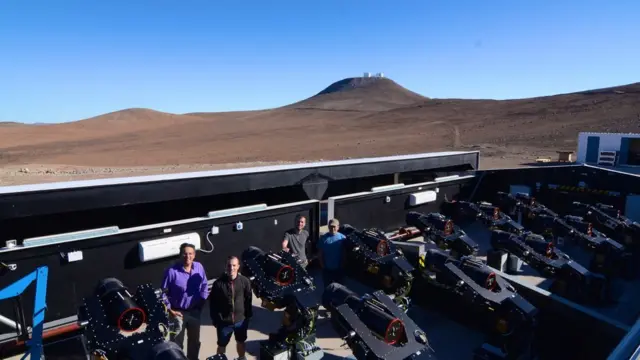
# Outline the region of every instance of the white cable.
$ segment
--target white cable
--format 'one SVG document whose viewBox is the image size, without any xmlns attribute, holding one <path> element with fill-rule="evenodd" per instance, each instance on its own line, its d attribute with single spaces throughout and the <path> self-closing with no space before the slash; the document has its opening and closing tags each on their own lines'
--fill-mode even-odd
<svg viewBox="0 0 640 360">
<path fill-rule="evenodd" d="M 207 231 L 206 238 L 207 242 L 210 244 L 211 248 L 211 250 L 206 250 L 202 248 L 199 250 L 205 253 L 212 253 L 214 250 L 214 246 L 212 242 L 209 238 L 210 233 L 211 234 L 210 230 L 208 233 Z"/>
</svg>

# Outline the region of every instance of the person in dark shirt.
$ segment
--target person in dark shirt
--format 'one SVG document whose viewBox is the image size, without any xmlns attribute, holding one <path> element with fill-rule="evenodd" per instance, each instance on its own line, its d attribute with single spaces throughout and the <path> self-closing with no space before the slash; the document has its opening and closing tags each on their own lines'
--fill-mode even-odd
<svg viewBox="0 0 640 360">
<path fill-rule="evenodd" d="M 306 222 L 306 217 L 302 215 L 297 215 L 295 221 L 294 228 L 287 230 L 284 234 L 282 245 L 282 249 L 285 251 L 289 251 L 297 256 L 302 267 L 305 268 L 308 264 L 306 253 L 306 246 L 309 236 L 309 232 L 305 230 Z"/>
<path fill-rule="evenodd" d="M 247 338 L 247 334 L 249 322 L 252 316 L 252 290 L 250 280 L 238 272 L 240 264 L 238 257 L 231 256 L 227 259 L 226 266 L 226 270 L 213 284 L 210 295 L 210 315 L 213 323 L 217 331 L 218 344 L 217 354 L 225 354 L 227 346 L 234 334 L 237 345 L 238 360 L 246 360 L 245 353 L 245 342 Z"/>
<path fill-rule="evenodd" d="M 180 324 L 177 332 L 170 339 L 183 348 L 185 331 L 187 335 L 187 357 L 191 360 L 197 360 L 199 356 L 200 340 L 201 310 L 208 296 L 208 284 L 205 270 L 201 263 L 194 261 L 196 251 L 194 245 L 185 243 L 180 246 L 180 253 L 182 257 L 182 261 L 168 268 L 165 272 L 161 287 L 165 290 L 164 302 L 171 317 Z"/>
</svg>

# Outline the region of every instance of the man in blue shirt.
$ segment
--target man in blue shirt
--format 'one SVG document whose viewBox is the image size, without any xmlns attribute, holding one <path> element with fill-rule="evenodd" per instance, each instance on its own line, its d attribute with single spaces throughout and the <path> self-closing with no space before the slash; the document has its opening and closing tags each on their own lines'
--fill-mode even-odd
<svg viewBox="0 0 640 360">
<path fill-rule="evenodd" d="M 323 276 L 323 282 L 325 287 L 334 282 L 338 283 L 342 283 L 344 278 L 344 267 L 346 259 L 344 244 L 345 236 L 338 232 L 339 226 L 339 221 L 336 219 L 331 219 L 328 224 L 328 228 L 329 232 L 323 235 L 318 242 L 318 252 L 319 264 L 322 270 Z"/>
</svg>

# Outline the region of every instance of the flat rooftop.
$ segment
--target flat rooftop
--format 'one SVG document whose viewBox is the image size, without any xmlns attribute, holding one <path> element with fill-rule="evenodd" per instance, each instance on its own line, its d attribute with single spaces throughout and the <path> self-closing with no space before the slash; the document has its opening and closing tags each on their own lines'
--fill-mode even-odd
<svg viewBox="0 0 640 360">
<path fill-rule="evenodd" d="M 602 169 L 602 170 L 611 171 L 638 176 L 640 176 L 640 166 L 615 166 L 591 165 L 585 164 L 585 166 L 593 168 Z"/>
<path fill-rule="evenodd" d="M 234 193 L 247 193 L 258 190 L 266 191 L 270 189 L 303 187 L 305 195 L 296 195 L 296 200 L 304 200 L 324 196 L 329 183 L 350 182 L 356 185 L 362 179 L 378 179 L 392 177 L 396 174 L 429 171 L 447 168 L 455 168 L 467 170 L 478 169 L 479 159 L 479 151 L 451 151 L 392 156 L 266 166 L 182 173 L 75 181 L 9 186 L 0 186 L 0 220 L 33 216 L 47 215 L 116 207 L 172 201 L 184 201 L 212 196 L 222 196 Z M 308 191 L 304 185 L 308 185 Z"/>
<path fill-rule="evenodd" d="M 144 183 L 151 183 L 163 181 L 182 180 L 239 175 L 246 175 L 307 169 L 338 167 L 379 163 L 402 162 L 460 155 L 478 155 L 479 151 L 450 151 L 446 152 L 436 152 L 380 157 L 362 158 L 330 161 L 312 162 L 238 168 L 168 174 L 125 177 L 48 183 L 6 186 L 0 186 L 0 194 L 13 194 L 17 193 L 75 189 L 91 187 L 118 185 L 126 185 Z"/>
</svg>

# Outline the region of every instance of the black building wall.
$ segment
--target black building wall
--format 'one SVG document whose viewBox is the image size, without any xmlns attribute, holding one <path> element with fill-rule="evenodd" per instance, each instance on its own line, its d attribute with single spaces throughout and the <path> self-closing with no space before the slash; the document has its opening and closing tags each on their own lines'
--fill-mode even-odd
<svg viewBox="0 0 640 360">
<path fill-rule="evenodd" d="M 419 187 L 412 186 L 396 190 L 384 191 L 360 196 L 334 200 L 334 217 L 338 218 L 342 224 L 349 224 L 359 229 L 370 228 L 377 228 L 387 232 L 406 225 L 405 219 L 407 212 L 414 211 L 426 213 L 440 211 L 441 206 L 445 199 L 451 199 L 457 197 L 462 188 L 472 180 L 472 178 L 465 178 L 459 180 L 449 181 L 445 183 L 424 185 Z M 434 190 L 438 187 L 437 199 L 436 201 L 416 206 L 409 206 L 409 194 L 430 190 Z M 391 199 L 387 204 L 386 200 L 387 196 Z"/>
<path fill-rule="evenodd" d="M 293 225 L 295 216 L 299 214 L 307 215 L 309 221 L 308 226 L 312 239 L 317 239 L 318 233 L 319 203 L 315 201 L 309 203 L 296 205 L 253 213 L 179 224 L 152 227 L 110 236 L 4 252 L 0 254 L 4 264 L 16 264 L 17 270 L 8 272 L 0 278 L 0 288 L 4 288 L 41 266 L 49 266 L 49 277 L 47 287 L 47 308 L 45 316 L 45 323 L 51 321 L 75 315 L 78 307 L 82 304 L 83 297 L 91 295 L 99 280 L 109 277 L 117 277 L 133 290 L 140 284 L 151 283 L 155 288 L 160 286 L 164 270 L 176 261 L 179 257 L 167 258 L 145 263 L 139 262 L 138 245 L 139 241 L 150 240 L 195 232 L 200 235 L 203 249 L 210 250 L 211 246 L 205 238 L 213 225 L 219 227 L 219 234 L 209 236 L 214 247 L 213 253 L 196 252 L 196 260 L 204 265 L 209 278 L 216 278 L 222 273 L 227 256 L 232 255 L 240 256 L 243 250 L 252 245 L 260 247 L 265 250 L 279 250 L 281 246 L 282 234 Z M 27 318 L 31 320 L 35 291 L 34 286 L 30 286 L 22 298 Z M 68 263 L 63 256 L 67 251 L 83 251 L 83 260 Z M 12 301 L 0 302 L 0 314 L 13 314 Z M 237 221 L 243 222 L 245 228 L 241 231 L 235 231 L 234 226 Z M 165 232 L 170 227 L 170 233 Z"/>
<path fill-rule="evenodd" d="M 6 219 L 0 221 L 0 230 L 1 240 L 29 238 L 110 226 L 117 226 L 124 228 L 153 224 L 195 217 L 205 216 L 210 211 L 267 203 L 269 206 L 307 200 L 309 199 L 301 184 L 296 186 L 281 187 L 251 191 L 231 193 L 204 197 L 195 197 L 178 200 L 117 206 L 113 207 L 95 209 Z M 387 185 L 393 183 L 393 174 L 366 178 L 345 180 L 330 182 L 324 197 L 361 191 L 368 190 L 376 186 Z"/>
</svg>

